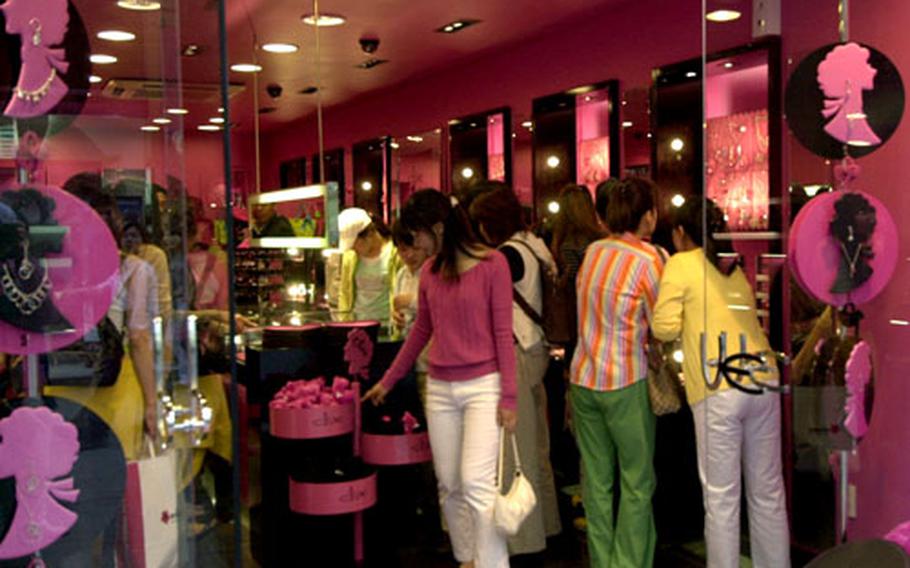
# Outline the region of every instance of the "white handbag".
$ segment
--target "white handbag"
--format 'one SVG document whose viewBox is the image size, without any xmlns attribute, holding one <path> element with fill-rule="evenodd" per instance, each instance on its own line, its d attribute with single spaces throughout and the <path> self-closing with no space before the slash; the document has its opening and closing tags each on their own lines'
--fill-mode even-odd
<svg viewBox="0 0 910 568">
<path fill-rule="evenodd" d="M 505 429 L 500 429 L 500 446 L 497 485 L 497 495 L 494 510 L 494 521 L 497 528 L 500 532 L 508 536 L 517 534 L 523 522 L 536 506 L 537 499 L 531 484 L 521 470 L 517 441 L 514 433 L 510 434 L 515 462 L 514 478 L 511 486 L 507 492 L 503 495 L 503 471 L 505 459 Z"/>
</svg>

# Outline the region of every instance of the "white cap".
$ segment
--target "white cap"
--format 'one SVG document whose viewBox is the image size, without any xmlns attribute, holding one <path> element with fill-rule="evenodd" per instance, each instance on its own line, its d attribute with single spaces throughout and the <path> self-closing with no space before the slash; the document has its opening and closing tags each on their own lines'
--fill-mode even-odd
<svg viewBox="0 0 910 568">
<path fill-rule="evenodd" d="M 338 217 L 339 233 L 339 248 L 344 252 L 351 250 L 357 237 L 361 232 L 372 224 L 372 220 L 367 212 L 360 208 L 349 208 L 340 212 Z"/>
</svg>

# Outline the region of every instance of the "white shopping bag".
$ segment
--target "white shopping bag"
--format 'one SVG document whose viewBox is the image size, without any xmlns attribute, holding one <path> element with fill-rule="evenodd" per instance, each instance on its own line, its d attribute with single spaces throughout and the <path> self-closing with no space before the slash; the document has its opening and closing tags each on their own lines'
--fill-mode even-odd
<svg viewBox="0 0 910 568">
<path fill-rule="evenodd" d="M 128 464 L 125 503 L 127 545 L 131 566 L 138 568 L 165 568 L 176 567 L 178 563 L 177 474 L 177 458 L 175 450 L 160 452 L 152 449 L 147 457 Z"/>
</svg>

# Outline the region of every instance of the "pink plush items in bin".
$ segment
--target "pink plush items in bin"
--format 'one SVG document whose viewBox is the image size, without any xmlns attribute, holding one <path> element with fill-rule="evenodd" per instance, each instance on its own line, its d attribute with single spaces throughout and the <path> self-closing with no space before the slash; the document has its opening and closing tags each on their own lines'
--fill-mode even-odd
<svg viewBox="0 0 910 568">
<path fill-rule="evenodd" d="M 884 539 L 893 542 L 901 547 L 910 555 L 910 520 L 897 526 L 884 537 Z"/>
<path fill-rule="evenodd" d="M 349 481 L 334 483 L 303 483 L 290 480 L 289 493 L 290 510 L 300 514 L 326 516 L 353 513 L 366 510 L 374 505 L 377 501 L 376 473 L 372 474 L 366 477 Z"/>
<path fill-rule="evenodd" d="M 311 439 L 335 436 L 351 432 L 354 428 L 354 390 L 346 378 L 336 377 L 331 387 L 326 386 L 324 378 L 309 380 L 291 381 L 279 390 L 269 405 L 270 417 L 270 431 L 275 437 L 294 439 Z"/>
<path fill-rule="evenodd" d="M 429 439 L 427 432 L 414 432 L 420 425 L 416 418 L 409 412 L 405 412 L 401 419 L 404 431 L 404 435 L 392 435 L 362 434 L 362 453 L 364 462 L 373 465 L 387 466 L 415 464 L 429 462 L 432 458 Z M 390 417 L 383 417 L 383 422 L 388 418 Z"/>
</svg>

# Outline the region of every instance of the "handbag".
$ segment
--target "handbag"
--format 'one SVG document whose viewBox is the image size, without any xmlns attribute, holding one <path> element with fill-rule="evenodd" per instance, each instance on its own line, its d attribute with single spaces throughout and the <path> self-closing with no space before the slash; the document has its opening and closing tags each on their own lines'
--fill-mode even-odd
<svg viewBox="0 0 910 568">
<path fill-rule="evenodd" d="M 652 412 L 657 416 L 661 416 L 679 411 L 682 406 L 684 395 L 683 389 L 678 377 L 679 370 L 678 365 L 672 358 L 666 356 L 666 346 L 652 339 L 648 352 L 648 374 L 647 381 L 648 393 Z"/>
<path fill-rule="evenodd" d="M 127 544 L 127 556 L 131 566 L 143 568 L 169 568 L 178 566 L 178 549 L 179 535 L 177 511 L 177 453 L 173 450 L 157 452 L 149 440 L 150 451 L 148 456 L 128 464 L 125 503 L 125 513 Z"/>
<path fill-rule="evenodd" d="M 503 473 L 505 458 L 505 428 L 500 428 L 500 447 L 497 480 L 497 494 L 494 509 L 494 519 L 495 525 L 500 532 L 508 536 L 513 536 L 517 534 L 523 522 L 529 515 L 536 505 L 537 499 L 530 481 L 522 474 L 517 441 L 514 433 L 510 434 L 515 462 L 514 476 L 511 486 L 507 492 L 503 495 Z"/>
</svg>

